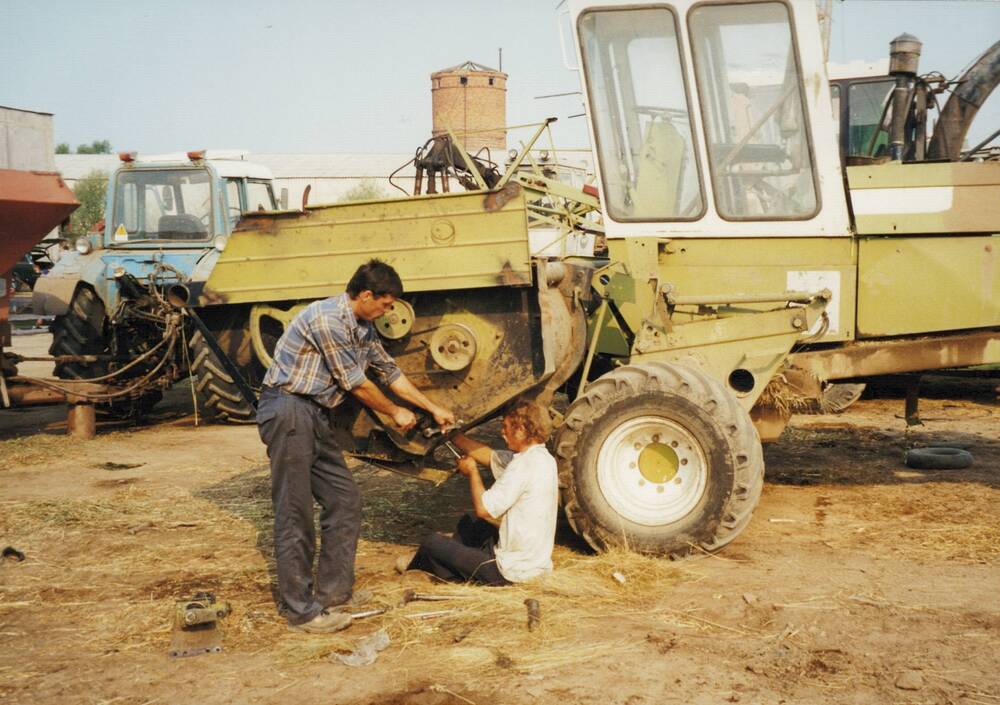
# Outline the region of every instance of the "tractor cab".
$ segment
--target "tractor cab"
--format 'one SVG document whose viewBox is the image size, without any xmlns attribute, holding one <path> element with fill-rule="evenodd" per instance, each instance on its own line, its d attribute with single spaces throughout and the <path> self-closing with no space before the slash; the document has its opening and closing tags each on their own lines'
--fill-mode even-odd
<svg viewBox="0 0 1000 705">
<path fill-rule="evenodd" d="M 889 62 L 883 62 L 885 66 L 856 67 L 852 65 L 841 66 L 831 65 L 829 69 L 832 111 L 838 130 L 838 141 L 844 165 L 862 164 L 886 157 L 888 148 L 888 133 L 885 127 L 885 119 L 896 79 L 887 74 Z"/>
<path fill-rule="evenodd" d="M 123 164 L 115 174 L 109 191 L 107 212 L 111 217 L 106 219 L 103 244 L 110 249 L 143 244 L 162 246 L 198 247 L 209 243 L 216 237 L 229 235 L 243 213 L 276 209 L 270 173 L 265 168 L 237 159 L 213 157 L 207 160 L 205 152 L 189 152 L 186 159 L 160 156 L 137 162 L 133 153 L 120 154 Z"/>
</svg>

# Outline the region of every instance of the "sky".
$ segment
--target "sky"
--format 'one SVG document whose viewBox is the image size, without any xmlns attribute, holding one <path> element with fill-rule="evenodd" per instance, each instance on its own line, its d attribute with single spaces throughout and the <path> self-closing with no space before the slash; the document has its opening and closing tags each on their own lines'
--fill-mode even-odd
<svg viewBox="0 0 1000 705">
<path fill-rule="evenodd" d="M 502 47 L 502 70 L 508 73 L 507 124 L 531 123 L 556 115 L 555 142 L 560 148 L 587 147 L 588 138 L 579 95 L 543 99 L 538 96 L 579 91 L 578 73 L 565 67 L 559 40 L 557 0 L 435 0 L 429 2 L 330 0 L 174 0 L 170 2 L 101 0 L 0 0 L 0 105 L 55 113 L 55 141 L 76 145 L 107 138 L 115 149 L 153 153 L 205 148 L 243 149 L 258 153 L 411 153 L 431 135 L 430 73 L 469 60 L 497 68 Z M 905 31 L 924 41 L 921 71 L 938 70 L 951 78 L 1000 37 L 1000 2 L 993 0 L 834 0 L 831 61 L 876 60 L 887 56 L 890 39 Z M 993 95 L 969 135 L 973 143 L 1000 127 L 1000 97 Z M 511 145 L 529 136 L 529 129 L 511 132 Z"/>
</svg>

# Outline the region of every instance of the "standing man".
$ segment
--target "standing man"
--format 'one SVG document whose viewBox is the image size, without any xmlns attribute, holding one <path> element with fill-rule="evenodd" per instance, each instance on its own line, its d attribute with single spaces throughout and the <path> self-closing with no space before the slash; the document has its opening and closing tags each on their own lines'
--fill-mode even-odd
<svg viewBox="0 0 1000 705">
<path fill-rule="evenodd" d="M 427 571 L 445 580 L 465 580 L 496 586 L 525 581 L 550 573 L 558 507 L 558 482 L 556 461 L 544 446 L 548 433 L 548 422 L 545 412 L 535 403 L 518 402 L 504 415 L 502 433 L 509 450 L 496 450 L 460 434 L 452 440 L 467 455 L 459 460 L 458 469 L 468 480 L 476 519 L 466 515 L 460 520 L 452 539 L 435 532 L 426 537 L 408 564 L 401 563 L 398 570 L 415 569 Z M 476 462 L 490 466 L 497 481 L 486 491 Z"/>
<path fill-rule="evenodd" d="M 259 401 L 257 423 L 270 460 L 275 523 L 274 538 L 279 595 L 286 608 L 290 627 L 315 634 L 336 631 L 350 625 L 351 617 L 335 608 L 348 605 L 353 593 L 355 556 L 360 531 L 361 505 L 359 492 L 331 430 L 330 414 L 349 394 L 370 408 L 388 415 L 402 432 L 412 428 L 417 421 L 412 411 L 391 401 L 365 374 L 369 367 L 396 396 L 429 412 L 441 426 L 455 423 L 452 412 L 428 399 L 406 378 L 383 348 L 373 324 L 404 291 L 398 274 L 388 265 L 374 258 L 355 271 L 344 294 L 314 302 L 296 316 L 278 341 Z M 320 505 L 321 540 L 315 586 L 312 579 L 315 547 L 313 499 Z"/>
</svg>

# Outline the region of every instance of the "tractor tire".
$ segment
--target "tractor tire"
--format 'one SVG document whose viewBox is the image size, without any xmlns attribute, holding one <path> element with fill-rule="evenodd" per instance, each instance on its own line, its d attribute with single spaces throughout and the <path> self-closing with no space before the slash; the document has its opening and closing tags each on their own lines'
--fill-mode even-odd
<svg viewBox="0 0 1000 705">
<path fill-rule="evenodd" d="M 843 412 L 860 398 L 866 387 L 865 383 L 830 383 L 823 389 L 819 403 L 819 413 L 826 414 L 833 414 Z"/>
<path fill-rule="evenodd" d="M 49 349 L 49 355 L 94 355 L 108 353 L 110 348 L 106 327 L 105 305 L 89 286 L 81 286 L 75 291 L 67 313 L 56 317 L 50 326 L 53 339 Z M 122 419 L 139 417 L 150 411 L 162 398 L 162 391 L 151 390 L 136 398 L 122 398 L 95 404 L 96 410 L 113 418 Z M 109 366 L 104 362 L 68 362 L 56 364 L 53 375 L 62 379 L 92 379 L 108 374 Z"/>
<path fill-rule="evenodd" d="M 226 372 L 224 367 L 205 340 L 200 330 L 195 330 L 189 340 L 190 362 L 190 370 L 195 379 L 195 387 L 204 412 L 213 420 L 226 423 L 241 424 L 255 423 L 255 409 L 244 397 L 231 375 Z"/>
<path fill-rule="evenodd" d="M 69 355 L 77 356 L 102 354 L 108 352 L 108 342 L 105 330 L 105 306 L 92 289 L 82 285 L 77 289 L 70 303 L 67 313 L 56 317 L 50 325 L 50 331 L 53 337 L 49 352 L 52 356 Z M 64 379 L 87 379 L 101 376 L 107 373 L 107 364 L 102 362 L 88 363 L 78 362 L 58 363 L 54 370 L 55 376 Z"/>
<path fill-rule="evenodd" d="M 570 406 L 555 441 L 565 513 L 573 530 L 597 550 L 621 545 L 641 553 L 681 556 L 697 550 L 716 551 L 732 541 L 748 524 L 763 488 L 764 466 L 761 443 L 749 415 L 723 385 L 696 368 L 666 363 L 649 363 L 622 367 L 590 383 L 583 396 Z"/>
</svg>

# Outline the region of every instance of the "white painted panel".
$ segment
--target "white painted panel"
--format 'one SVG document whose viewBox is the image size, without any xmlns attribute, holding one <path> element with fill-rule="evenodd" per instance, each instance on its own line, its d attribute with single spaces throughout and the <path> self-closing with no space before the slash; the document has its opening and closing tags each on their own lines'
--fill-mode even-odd
<svg viewBox="0 0 1000 705">
<path fill-rule="evenodd" d="M 841 279 L 841 273 L 836 270 L 794 270 L 787 272 L 786 286 L 789 291 L 808 292 L 817 292 L 828 288 L 832 293 L 832 298 L 826 309 L 829 320 L 828 334 L 840 333 Z M 818 332 L 822 324 L 821 317 L 809 331 L 813 333 Z"/>
</svg>

